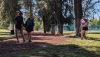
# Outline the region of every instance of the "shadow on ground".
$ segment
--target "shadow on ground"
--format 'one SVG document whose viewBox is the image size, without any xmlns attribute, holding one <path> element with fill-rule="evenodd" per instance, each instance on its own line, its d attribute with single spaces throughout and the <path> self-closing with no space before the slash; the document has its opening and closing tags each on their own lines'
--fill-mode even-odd
<svg viewBox="0 0 100 57">
<path fill-rule="evenodd" d="M 27 51 L 29 52 L 24 52 L 19 55 L 19 57 L 22 56 L 20 57 L 25 57 L 23 56 L 27 57 L 30 56 L 28 57 L 32 56 L 43 57 L 100 57 L 100 54 L 95 53 L 97 52 L 89 51 L 79 46 L 72 44 L 68 44 L 70 45 L 55 45 L 47 47 L 43 47 L 35 50 Z M 99 46 L 99 48 L 100 48 L 100 47 Z"/>
<path fill-rule="evenodd" d="M 83 39 L 91 40 L 100 41 L 100 38 L 88 37 L 88 36 L 85 38 Z M 67 37 L 74 38 L 81 38 L 78 36 L 69 36 Z"/>
<path fill-rule="evenodd" d="M 3 32 L 3 33 L 0 33 L 0 35 L 7 36 L 7 37 L 0 37 L 0 41 L 11 39 L 15 38 L 15 35 L 11 35 L 11 34 L 9 34 L 9 32 Z M 61 36 L 61 35 L 53 35 L 53 34 L 48 34 L 48 33 L 33 33 L 32 36 Z M 40 40 L 40 38 L 36 37 L 34 38 L 34 40 Z M 27 33 L 24 33 L 24 36 L 27 37 Z M 19 34 L 19 38 L 23 37 Z M 47 40 L 49 40 L 48 38 Z M 43 40 L 41 39 L 41 40 Z M 8 36 L 7 35 L 8 35 Z"/>
<path fill-rule="evenodd" d="M 43 42 L 37 42 L 29 43 L 21 44 L 23 43 L 19 44 L 15 44 L 17 43 L 14 41 L 8 41 L 4 42 L 0 42 L 0 55 L 4 55 L 7 54 L 17 52 L 19 52 L 17 53 L 29 50 L 34 49 L 41 47 L 47 46 L 51 46 L 51 44 Z M 8 55 L 7 57 L 9 57 Z M 3 56 L 0 56 L 1 57 Z"/>
<path fill-rule="evenodd" d="M 85 39 L 90 40 L 100 41 L 100 38 L 98 38 L 88 37 Z"/>
<path fill-rule="evenodd" d="M 89 51 L 85 49 L 84 48 L 77 45 L 72 44 L 62 45 L 54 45 L 49 43 L 43 42 L 36 42 L 30 43 L 20 44 L 16 44 L 16 42 L 12 40 L 13 41 L 0 42 L 0 57 L 33 57 L 31 56 L 36 57 L 100 57 L 100 54 L 96 53 L 98 52 L 93 51 Z M 94 46 L 86 46 L 88 47 L 84 46 L 87 48 L 95 47 L 96 48 L 100 49 L 100 47 Z"/>
<path fill-rule="evenodd" d="M 55 45 L 45 42 L 36 42 L 30 43 L 20 44 L 16 44 L 16 42 L 12 40 L 8 41 L 4 42 L 6 41 L 0 41 L 0 57 L 100 57 L 100 54 L 98 52 L 100 48 L 100 47 L 94 46 L 89 46 L 85 48 L 89 48 L 93 47 L 98 48 L 98 49 L 97 53 L 96 51 L 91 51 L 84 49 L 84 48 L 77 45 L 72 44 L 62 45 Z M 33 41 L 34 39 L 37 40 L 42 40 L 44 39 L 34 38 Z M 91 40 L 89 37 L 88 41 L 90 39 Z M 50 39 L 45 39 L 48 40 Z M 39 33 L 38 35 L 40 35 Z"/>
<path fill-rule="evenodd" d="M 43 47 L 43 46 L 41 46 L 41 44 L 43 45 L 45 45 L 45 44 L 48 45 L 48 43 L 37 43 L 37 47 L 34 47 L 34 48 L 29 50 L 29 48 L 28 48 L 28 51 L 22 52 L 20 53 L 17 52 L 17 53 L 11 53 L 11 54 L 3 55 L 3 57 L 5 56 L 7 56 L 7 57 L 100 57 L 100 54 L 97 54 L 96 52 L 93 51 L 89 51 L 79 46 L 73 44 L 68 44 L 68 45 L 51 45 L 50 43 L 49 46 Z M 21 45 L 20 47 L 23 47 L 23 45 Z M 96 47 L 96 48 L 100 48 L 100 47 Z M 24 46 L 24 48 L 26 47 Z M 17 54 L 17 56 L 15 56 Z M 37 48 L 37 47 L 39 47 Z M 36 43 L 35 43 L 36 44 Z M 30 44 L 31 45 L 31 44 Z M 38 45 L 39 44 L 39 45 Z M 89 47 L 88 47 L 89 48 Z M 12 55 L 13 54 L 13 55 Z"/>
</svg>

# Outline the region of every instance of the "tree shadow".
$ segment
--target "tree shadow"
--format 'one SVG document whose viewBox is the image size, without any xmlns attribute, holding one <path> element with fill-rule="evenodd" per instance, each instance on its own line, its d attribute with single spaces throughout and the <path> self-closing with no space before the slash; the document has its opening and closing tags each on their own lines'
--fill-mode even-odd
<svg viewBox="0 0 100 57">
<path fill-rule="evenodd" d="M 13 41 L 0 42 L 0 55 L 9 54 L 10 53 L 17 52 L 21 52 L 33 49 L 41 47 L 51 46 L 52 44 L 47 43 L 43 42 L 36 42 L 28 43 L 22 44 L 24 43 L 16 44 L 16 42 L 12 40 Z"/>
<path fill-rule="evenodd" d="M 79 36 L 69 36 L 71 35 L 67 36 L 67 37 L 74 38 L 79 38 Z"/>
<path fill-rule="evenodd" d="M 15 38 L 14 37 L 14 36 L 10 37 L 0 37 L 0 41 L 11 39 Z"/>
<path fill-rule="evenodd" d="M 54 45 L 46 47 L 44 47 L 37 49 L 34 50 L 34 49 L 30 51 L 21 53 L 20 56 L 25 56 L 28 57 L 27 55 L 31 56 L 35 57 L 33 56 L 42 57 L 100 57 L 100 54 L 97 54 L 97 53 L 93 51 L 89 51 L 77 45 L 71 44 L 67 44 L 69 45 Z M 88 46 L 88 48 L 89 48 L 89 47 Z M 99 48 L 100 48 L 100 47 L 99 46 Z M 25 55 L 23 55 L 23 54 L 24 54 Z"/>
<path fill-rule="evenodd" d="M 84 39 L 91 40 L 100 41 L 100 38 L 88 37 L 87 37 Z"/>
<path fill-rule="evenodd" d="M 77 45 L 72 44 L 62 45 L 54 45 L 49 43 L 43 42 L 36 42 L 21 44 L 16 44 L 16 42 L 12 40 L 13 41 L 0 42 L 0 57 L 16 57 L 20 56 L 25 57 L 35 56 L 40 57 L 38 56 L 43 57 L 68 57 L 66 56 L 71 57 L 100 57 L 100 53 L 99 55 L 98 53 L 94 51 L 90 51 L 85 49 L 84 48 Z M 100 49 L 100 47 L 94 46 L 85 46 L 86 48 L 90 48 L 94 47 Z"/>
<path fill-rule="evenodd" d="M 33 40 L 42 40 L 41 37 L 35 37 L 38 36 L 43 36 L 45 39 L 45 40 L 49 40 L 51 39 L 46 39 L 47 38 L 44 36 L 57 36 L 57 35 L 45 34 L 33 34 L 32 37 Z M 0 37 L 0 41 L 11 39 L 17 38 L 15 36 L 15 35 L 11 35 L 13 36 L 4 37 L 6 36 Z M 28 35 L 27 34 L 23 35 L 26 37 L 24 38 L 28 38 Z M 21 34 L 20 36 L 19 34 L 19 38 L 22 38 Z M 5 35 L 7 35 L 6 33 Z M 10 34 L 9 33 L 9 35 L 10 35 Z"/>
<path fill-rule="evenodd" d="M 46 37 L 40 38 L 42 37 L 34 37 L 33 35 L 32 40 L 51 40 L 53 39 L 49 39 Z"/>
<path fill-rule="evenodd" d="M 83 39 L 91 40 L 100 41 L 100 38 L 88 37 L 88 36 L 85 38 Z M 74 38 L 81 38 L 78 36 L 69 36 L 67 37 Z"/>
<path fill-rule="evenodd" d="M 40 33 L 42 32 L 35 33 L 35 32 L 31 34 L 34 36 L 63 36 L 61 35 L 54 34 L 46 33 Z M 27 33 L 24 34 L 27 35 Z"/>
</svg>

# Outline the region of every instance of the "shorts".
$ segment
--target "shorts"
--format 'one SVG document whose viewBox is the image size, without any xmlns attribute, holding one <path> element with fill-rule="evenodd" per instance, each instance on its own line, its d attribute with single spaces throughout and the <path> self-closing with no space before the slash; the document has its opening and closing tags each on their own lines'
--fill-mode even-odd
<svg viewBox="0 0 100 57">
<path fill-rule="evenodd" d="M 83 27 L 82 30 L 88 30 L 88 27 Z"/>
<path fill-rule="evenodd" d="M 33 31 L 33 26 L 28 26 L 27 28 L 26 26 L 26 31 L 29 32 Z"/>
<path fill-rule="evenodd" d="M 20 31 L 21 29 L 21 25 L 15 25 L 15 28 L 19 29 Z"/>
</svg>

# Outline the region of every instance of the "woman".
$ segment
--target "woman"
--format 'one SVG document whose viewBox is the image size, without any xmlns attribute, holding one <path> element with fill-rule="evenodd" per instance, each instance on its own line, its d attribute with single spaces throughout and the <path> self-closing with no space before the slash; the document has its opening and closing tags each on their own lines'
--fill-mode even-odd
<svg viewBox="0 0 100 57">
<path fill-rule="evenodd" d="M 23 31 L 23 17 L 21 16 L 21 12 L 20 11 L 16 11 L 16 15 L 15 22 L 15 29 L 17 41 L 17 44 L 19 44 L 18 32 L 19 30 L 23 38 L 23 44 L 25 41 Z"/>
<path fill-rule="evenodd" d="M 26 30 L 28 34 L 29 42 L 29 43 L 32 42 L 31 39 L 32 38 L 31 34 L 32 36 L 31 32 L 33 31 L 34 23 L 34 19 L 33 15 L 30 15 L 30 16 L 27 20 L 25 24 Z"/>
<path fill-rule="evenodd" d="M 88 29 L 88 20 L 84 18 L 86 17 L 84 16 L 83 16 L 80 22 L 81 22 L 81 27 L 80 25 L 81 31 L 81 39 L 83 39 L 83 35 L 86 39 L 86 32 Z"/>
</svg>

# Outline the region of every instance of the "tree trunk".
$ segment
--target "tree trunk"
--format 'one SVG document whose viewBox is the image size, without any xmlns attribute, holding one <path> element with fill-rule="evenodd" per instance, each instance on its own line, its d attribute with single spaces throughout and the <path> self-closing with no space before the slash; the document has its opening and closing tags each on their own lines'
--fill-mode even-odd
<svg viewBox="0 0 100 57">
<path fill-rule="evenodd" d="M 62 14 L 62 10 L 60 10 L 60 25 L 61 23 L 60 27 L 61 29 L 60 32 L 62 36 L 63 34 L 63 23 Z"/>
<path fill-rule="evenodd" d="M 55 35 L 55 25 L 53 24 L 51 24 L 51 34 Z"/>
<path fill-rule="evenodd" d="M 33 14 L 32 11 L 32 0 L 30 0 L 30 14 L 32 15 Z"/>
<path fill-rule="evenodd" d="M 63 35 L 63 24 L 61 22 L 62 20 L 60 19 L 62 19 L 60 15 L 58 13 L 57 16 L 57 20 L 58 30 L 57 34 L 59 35 Z"/>
<path fill-rule="evenodd" d="M 80 20 L 82 17 L 82 6 L 81 2 L 83 1 L 79 0 L 74 0 L 74 4 L 75 10 L 74 8 L 75 12 L 75 26 L 76 36 L 80 36 L 78 35 L 80 32 Z"/>
<path fill-rule="evenodd" d="M 78 1 L 74 0 L 74 6 L 75 18 L 74 25 L 75 23 L 74 30 L 77 35 L 76 29 L 77 17 L 77 2 Z"/>
<path fill-rule="evenodd" d="M 56 11 L 57 9 L 56 13 L 57 19 L 58 30 L 57 34 L 59 35 L 63 35 L 63 28 L 62 15 L 62 0 L 60 0 L 60 7 L 58 9 L 58 4 L 56 0 Z"/>
<path fill-rule="evenodd" d="M 10 29 L 9 27 L 10 31 L 10 34 L 14 34 L 14 25 L 10 20 Z"/>
<path fill-rule="evenodd" d="M 46 26 L 45 21 L 46 23 L 44 16 L 43 17 L 43 21 L 44 33 L 46 33 Z"/>
</svg>

